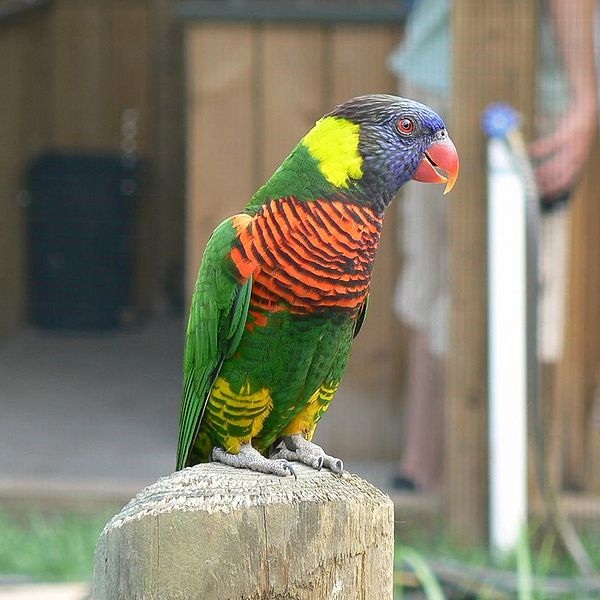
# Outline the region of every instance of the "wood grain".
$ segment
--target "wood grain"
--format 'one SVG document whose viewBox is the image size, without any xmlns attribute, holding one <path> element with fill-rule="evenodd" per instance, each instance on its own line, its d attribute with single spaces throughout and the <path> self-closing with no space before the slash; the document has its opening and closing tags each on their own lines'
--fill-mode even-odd
<svg viewBox="0 0 600 600">
<path fill-rule="evenodd" d="M 298 479 L 270 476 L 210 463 L 179 471 L 146 488 L 109 522 L 103 531 L 95 551 L 93 595 L 96 600 L 150 598 L 277 600 L 283 598 L 302 600 L 338 599 L 391 600 L 393 583 L 393 504 L 387 496 L 359 477 L 345 473 L 340 478 L 327 471 L 318 472 L 303 466 L 298 467 Z"/>
</svg>

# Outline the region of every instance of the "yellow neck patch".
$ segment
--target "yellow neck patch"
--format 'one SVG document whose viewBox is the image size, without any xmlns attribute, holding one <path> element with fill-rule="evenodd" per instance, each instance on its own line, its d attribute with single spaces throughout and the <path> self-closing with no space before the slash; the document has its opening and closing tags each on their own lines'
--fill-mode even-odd
<svg viewBox="0 0 600 600">
<path fill-rule="evenodd" d="M 313 158 L 318 162 L 321 173 L 333 186 L 348 188 L 350 179 L 359 179 L 363 176 L 362 165 L 363 160 L 359 152 L 359 126 L 346 119 L 338 117 L 325 117 L 317 122 L 314 128 L 303 138 L 302 142 L 306 147 Z"/>
</svg>

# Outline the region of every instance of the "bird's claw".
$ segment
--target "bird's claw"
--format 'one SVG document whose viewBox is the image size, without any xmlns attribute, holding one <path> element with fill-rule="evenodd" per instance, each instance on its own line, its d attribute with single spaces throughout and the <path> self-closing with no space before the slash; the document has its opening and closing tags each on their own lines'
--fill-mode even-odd
<svg viewBox="0 0 600 600">
<path fill-rule="evenodd" d="M 334 473 L 341 476 L 344 470 L 344 465 L 342 460 L 328 455 L 325 455 L 323 463 L 325 467 L 326 467 Z"/>
<path fill-rule="evenodd" d="M 276 450 L 270 457 L 273 460 L 280 460 L 298 462 L 305 464 L 318 471 L 322 469 L 324 461 L 323 456 L 315 456 L 301 455 L 284 447 Z"/>
<path fill-rule="evenodd" d="M 288 470 L 290 474 L 294 476 L 295 481 L 297 481 L 297 475 L 293 466 L 290 462 L 286 461 L 282 461 L 284 468 Z"/>
<path fill-rule="evenodd" d="M 285 445 L 278 449 L 275 453 L 271 455 L 272 459 L 281 459 L 303 463 L 318 471 L 322 470 L 323 467 L 327 468 L 337 475 L 343 474 L 343 462 L 339 459 L 326 454 L 321 447 L 307 440 L 299 434 L 294 435 L 286 436 L 283 440 Z"/>
<path fill-rule="evenodd" d="M 266 458 L 249 444 L 243 444 L 238 454 L 232 454 L 219 447 L 214 447 L 211 452 L 210 457 L 211 461 L 217 462 L 238 468 L 245 468 L 256 472 L 260 472 L 285 477 L 291 474 L 297 481 L 297 476 L 294 467 L 288 460 L 282 459 Z"/>
</svg>

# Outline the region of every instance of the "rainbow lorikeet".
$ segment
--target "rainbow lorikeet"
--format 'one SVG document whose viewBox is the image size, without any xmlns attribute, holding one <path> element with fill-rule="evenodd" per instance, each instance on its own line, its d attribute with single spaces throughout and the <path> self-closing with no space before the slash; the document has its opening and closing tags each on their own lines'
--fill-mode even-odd
<svg viewBox="0 0 600 600">
<path fill-rule="evenodd" d="M 342 473 L 343 461 L 328 455 L 311 441 L 316 425 L 328 407 L 338 387 L 348 361 L 351 345 L 365 318 L 373 264 L 380 237 L 384 212 L 402 185 L 409 180 L 446 184 L 445 193 L 452 188 L 458 173 L 458 155 L 441 118 L 426 105 L 391 95 L 368 95 L 351 99 L 320 119 L 240 213 L 225 220 L 214 230 L 204 253 L 191 304 L 184 360 L 184 380 L 177 459 L 177 469 L 209 460 L 283 476 L 294 472 L 291 460 Z"/>
</svg>

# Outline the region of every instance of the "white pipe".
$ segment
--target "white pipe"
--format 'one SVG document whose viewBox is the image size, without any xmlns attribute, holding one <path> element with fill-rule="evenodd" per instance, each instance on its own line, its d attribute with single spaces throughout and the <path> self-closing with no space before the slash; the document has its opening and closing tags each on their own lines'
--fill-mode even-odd
<svg viewBox="0 0 600 600">
<path fill-rule="evenodd" d="M 488 145 L 488 347 L 489 389 L 489 481 L 490 503 L 490 543 L 495 552 L 503 553 L 514 549 L 526 523 L 527 507 L 527 285 L 526 192 L 522 179 L 516 169 L 505 139 L 491 136 Z"/>
</svg>

